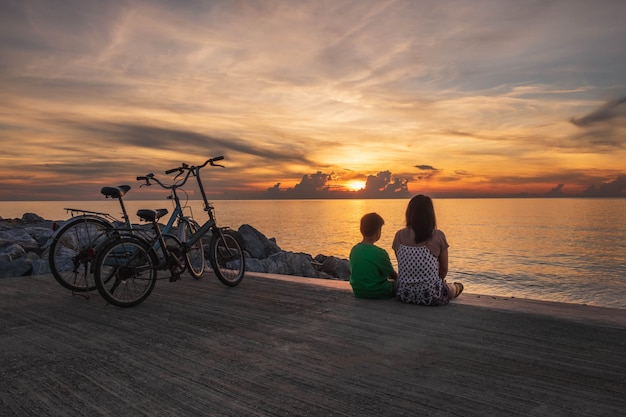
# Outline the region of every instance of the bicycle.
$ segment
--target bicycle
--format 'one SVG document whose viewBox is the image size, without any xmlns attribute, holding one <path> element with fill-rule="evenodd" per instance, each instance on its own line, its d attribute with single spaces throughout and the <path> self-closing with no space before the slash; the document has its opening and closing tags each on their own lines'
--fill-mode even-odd
<svg viewBox="0 0 626 417">
<path fill-rule="evenodd" d="M 177 191 L 184 191 L 181 187 L 185 183 L 172 187 L 162 183 L 151 173 L 144 176 L 138 176 L 137 181 L 146 181 L 139 187 L 150 186 L 152 180 L 158 183 L 162 188 L 169 189 L 171 193 L 168 199 L 173 200 L 174 208 L 169 220 L 161 232 L 165 237 L 180 242 L 187 242 L 192 235 L 200 228 L 199 224 L 195 221 L 191 212 L 191 207 L 187 205 L 188 199 L 188 195 L 184 205 L 182 205 Z M 199 239 L 189 246 L 184 258 L 185 266 L 193 278 L 197 279 L 201 278 L 205 268 L 205 261 L 203 240 Z M 178 238 L 168 233 L 173 227 L 175 221 L 177 221 Z M 190 212 L 191 216 L 185 216 L 184 211 L 187 208 Z"/>
<path fill-rule="evenodd" d="M 48 252 L 48 262 L 52 274 L 59 284 L 75 293 L 87 292 L 96 288 L 90 266 L 95 256 L 95 249 L 106 240 L 110 231 L 123 227 L 132 228 L 122 196 L 132 188 L 128 185 L 121 185 L 117 187 L 103 187 L 100 192 L 107 198 L 117 199 L 122 209 L 122 221 L 107 213 L 71 208 L 64 208 L 72 217 L 55 230 Z"/>
<path fill-rule="evenodd" d="M 119 307 L 132 307 L 144 301 L 153 290 L 160 270 L 168 270 L 170 282 L 179 280 L 181 260 L 195 243 L 201 240 L 206 233 L 211 232 L 209 248 L 209 259 L 213 272 L 222 283 L 232 287 L 238 285 L 244 277 L 245 269 L 245 260 L 243 251 L 239 242 L 228 227 L 221 227 L 217 225 L 213 206 L 209 204 L 199 171 L 207 165 L 224 167 L 214 162 L 223 160 L 223 155 L 206 160 L 202 165 L 194 166 L 183 164 L 177 168 L 167 170 L 166 174 L 177 173 L 184 176 L 178 184 L 166 185 L 152 175 L 140 178 L 148 182 L 155 181 L 162 187 L 173 191 L 185 185 L 190 176 L 195 176 L 198 185 L 208 220 L 183 242 L 166 241 L 158 225 L 158 220 L 167 214 L 167 209 L 141 209 L 136 212 L 139 218 L 152 224 L 155 236 L 151 240 L 139 235 L 111 237 L 98 253 L 95 263 L 95 282 L 101 296 L 110 303 Z"/>
<path fill-rule="evenodd" d="M 122 197 L 132 188 L 128 185 L 123 185 L 116 187 L 103 187 L 100 192 L 107 198 L 118 199 L 122 212 L 122 220 L 116 219 L 111 214 L 80 209 L 65 208 L 73 216 L 56 230 L 49 248 L 48 255 L 50 270 L 57 282 L 74 293 L 86 293 L 89 299 L 89 292 L 96 289 L 93 264 L 98 249 L 110 238 L 113 233 L 130 234 L 138 232 L 131 223 Z M 161 232 L 166 234 L 166 240 L 174 240 L 185 241 L 200 227 L 192 216 L 185 216 L 184 209 L 189 208 L 186 203 L 183 207 L 177 193 L 173 192 L 169 198 L 173 200 L 174 209 L 167 223 Z M 204 250 L 202 241 L 198 241 L 188 252 L 185 261 L 186 268 L 195 279 L 201 278 L 205 267 Z M 176 225 L 178 232 L 178 237 L 168 234 Z"/>
</svg>

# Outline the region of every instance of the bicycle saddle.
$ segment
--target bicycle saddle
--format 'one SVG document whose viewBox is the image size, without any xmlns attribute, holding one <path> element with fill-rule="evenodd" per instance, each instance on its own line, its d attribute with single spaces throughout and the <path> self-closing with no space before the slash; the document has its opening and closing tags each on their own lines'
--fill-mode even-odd
<svg viewBox="0 0 626 417">
<path fill-rule="evenodd" d="M 137 216 L 142 220 L 149 222 L 154 222 L 164 216 L 169 212 L 164 208 L 162 209 L 153 210 L 149 209 L 141 209 L 137 211 Z"/>
<path fill-rule="evenodd" d="M 129 185 L 121 185 L 117 187 L 104 187 L 101 189 L 101 193 L 106 197 L 115 198 L 120 198 L 126 194 L 131 188 Z"/>
</svg>

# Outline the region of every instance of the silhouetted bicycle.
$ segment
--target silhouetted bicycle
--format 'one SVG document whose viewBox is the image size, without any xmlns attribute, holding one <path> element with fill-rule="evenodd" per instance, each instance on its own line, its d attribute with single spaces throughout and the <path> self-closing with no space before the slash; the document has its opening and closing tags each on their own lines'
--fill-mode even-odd
<svg viewBox="0 0 626 417">
<path fill-rule="evenodd" d="M 64 209 L 73 215 L 54 232 L 48 253 L 48 260 L 51 272 L 59 284 L 75 293 L 87 293 L 96 289 L 93 262 L 100 247 L 113 236 L 147 233 L 145 229 L 133 228 L 122 197 L 132 188 L 126 184 L 116 187 L 103 187 L 100 192 L 107 198 L 118 199 L 122 212 L 122 221 L 107 213 L 71 208 Z M 200 228 L 195 220 L 187 203 L 182 203 L 176 189 L 172 189 L 172 193 L 169 198 L 173 201 L 174 209 L 168 221 L 161 231 L 167 241 L 184 242 Z M 199 240 L 188 248 L 183 264 L 194 278 L 198 279 L 202 276 L 205 266 L 203 242 Z M 139 181 L 145 177 L 138 177 Z M 176 231 L 175 235 L 169 232 Z"/>
<path fill-rule="evenodd" d="M 54 232 L 48 252 L 48 261 L 51 272 L 56 280 L 64 287 L 76 293 L 86 292 L 96 289 L 91 264 L 95 256 L 96 248 L 108 239 L 108 233 L 117 228 L 123 228 L 128 229 L 132 228 L 122 197 L 132 188 L 127 185 L 121 185 L 117 187 L 103 187 L 100 192 L 107 198 L 117 199 L 121 207 L 123 220 L 118 219 L 107 213 L 71 208 L 64 208 L 72 217 L 66 221 Z"/>
<path fill-rule="evenodd" d="M 245 261 L 243 250 L 238 240 L 228 227 L 218 227 L 215 218 L 214 209 L 209 203 L 200 176 L 200 170 L 207 165 L 224 167 L 214 162 L 222 160 L 223 156 L 209 159 L 199 166 L 191 166 L 184 164 L 177 168 L 167 170 L 166 174 L 177 172 L 184 177 L 180 182 L 167 186 L 151 174 L 137 179 L 148 182 L 154 181 L 164 188 L 174 191 L 185 184 L 191 175 L 195 177 L 204 203 L 204 210 L 208 213 L 209 219 L 183 242 L 172 240 L 167 241 L 158 224 L 159 219 L 168 214 L 166 209 L 153 210 L 149 209 L 138 210 L 137 214 L 141 219 L 151 223 L 155 237 L 149 238 L 139 235 L 122 235 L 114 236 L 98 251 L 95 263 L 95 282 L 101 296 L 110 303 L 120 307 L 132 307 L 142 302 L 150 295 L 158 278 L 158 270 L 165 270 L 169 271 L 169 281 L 176 281 L 180 279 L 182 261 L 194 245 L 210 231 L 209 259 L 213 272 L 222 283 L 228 286 L 237 286 L 244 277 Z"/>
</svg>

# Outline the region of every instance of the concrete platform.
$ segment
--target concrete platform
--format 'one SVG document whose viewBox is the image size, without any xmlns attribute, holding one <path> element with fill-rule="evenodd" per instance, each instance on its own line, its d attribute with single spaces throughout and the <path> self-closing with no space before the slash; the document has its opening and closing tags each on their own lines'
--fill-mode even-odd
<svg viewBox="0 0 626 417">
<path fill-rule="evenodd" d="M 90 299 L 72 295 L 48 276 L 0 279 L 0 415 L 5 416 L 484 416 L 622 416 L 626 415 L 626 310 L 620 310 L 466 294 L 446 307 L 407 306 L 394 300 L 359 300 L 352 297 L 348 283 L 249 273 L 238 287 L 228 289 L 209 273 L 199 281 L 187 277 L 179 282 L 159 281 L 152 295 L 141 305 L 127 310 L 108 305 L 95 292 Z"/>
</svg>

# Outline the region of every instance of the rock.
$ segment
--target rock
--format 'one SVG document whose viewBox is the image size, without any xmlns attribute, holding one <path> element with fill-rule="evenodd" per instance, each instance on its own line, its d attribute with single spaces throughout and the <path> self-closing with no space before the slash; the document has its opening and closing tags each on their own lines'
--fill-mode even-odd
<svg viewBox="0 0 626 417">
<path fill-rule="evenodd" d="M 319 262 L 322 264 L 319 268 L 320 271 L 338 279 L 346 281 L 350 279 L 351 272 L 350 265 L 348 260 L 332 256 L 316 255 L 315 261 Z"/>
<path fill-rule="evenodd" d="M 33 262 L 40 259 L 39 255 L 37 253 L 33 252 L 27 252 L 25 256 L 28 259 L 32 260 Z"/>
<path fill-rule="evenodd" d="M 266 269 L 264 264 L 262 260 L 255 258 L 246 258 L 245 261 L 245 265 L 246 271 L 255 272 L 266 272 Z"/>
<path fill-rule="evenodd" d="M 0 261 L 0 278 L 7 278 L 11 277 L 31 275 L 32 271 L 32 265 L 33 261 L 27 257 L 23 257 L 14 261 L 8 262 L 4 262 Z"/>
<path fill-rule="evenodd" d="M 48 259 L 38 259 L 32 261 L 32 275 L 44 275 L 51 274 L 51 272 Z"/>
<path fill-rule="evenodd" d="M 36 214 L 32 213 L 24 213 L 22 217 L 22 221 L 25 223 L 31 223 L 40 222 L 44 221 L 44 219 Z"/>
<path fill-rule="evenodd" d="M 262 233 L 248 224 L 243 224 L 238 231 L 228 230 L 238 241 L 246 254 L 246 271 L 331 279 L 349 279 L 349 261 L 331 256 L 317 255 L 315 260 L 309 254 L 284 251 L 280 248 L 274 238 L 268 238 Z M 57 221 L 46 220 L 33 213 L 25 213 L 21 219 L 0 219 L 0 278 L 30 275 L 51 274 L 47 256 L 47 249 L 53 235 L 53 226 Z M 204 244 L 209 245 L 210 240 L 206 240 Z"/>
<path fill-rule="evenodd" d="M 313 259 L 310 255 L 302 253 L 286 252 L 282 251 L 271 255 L 265 260 L 266 272 L 271 273 L 287 275 L 296 275 L 306 277 L 318 277 L 317 271 L 315 269 L 312 264 Z"/>
<path fill-rule="evenodd" d="M 47 248 L 49 245 L 52 237 L 55 231 L 50 227 L 25 227 L 24 229 L 32 238 L 36 240 L 38 248 Z M 37 251 L 41 254 L 43 252 Z"/>
<path fill-rule="evenodd" d="M 26 255 L 26 252 L 23 247 L 18 244 L 12 244 L 7 246 L 0 250 L 0 262 L 7 263 L 13 261 L 22 257 Z"/>
<path fill-rule="evenodd" d="M 21 224 L 21 221 L 17 220 L 18 219 L 13 220 L 5 219 L 0 219 L 0 231 L 4 231 L 11 230 L 17 227 Z"/>
<path fill-rule="evenodd" d="M 350 280 L 350 269 L 348 260 L 331 256 L 317 255 L 315 260 L 309 254 L 289 252 L 281 250 L 274 238 L 269 238 L 250 225 L 244 224 L 238 230 L 238 239 L 247 252 L 246 261 L 246 271 L 260 272 L 308 277 L 331 279 Z"/>
<path fill-rule="evenodd" d="M 37 242 L 25 229 L 21 228 L 15 228 L 10 230 L 0 231 L 0 247 L 9 246 L 7 245 L 17 244 L 21 246 L 26 249 L 37 249 L 39 246 Z"/>
<path fill-rule="evenodd" d="M 245 250 L 252 258 L 263 259 L 267 258 L 271 255 L 282 251 L 278 246 L 275 241 L 269 239 L 263 234 L 253 227 L 247 224 L 245 224 L 239 227 L 238 232 L 242 237 L 245 244 Z"/>
</svg>

